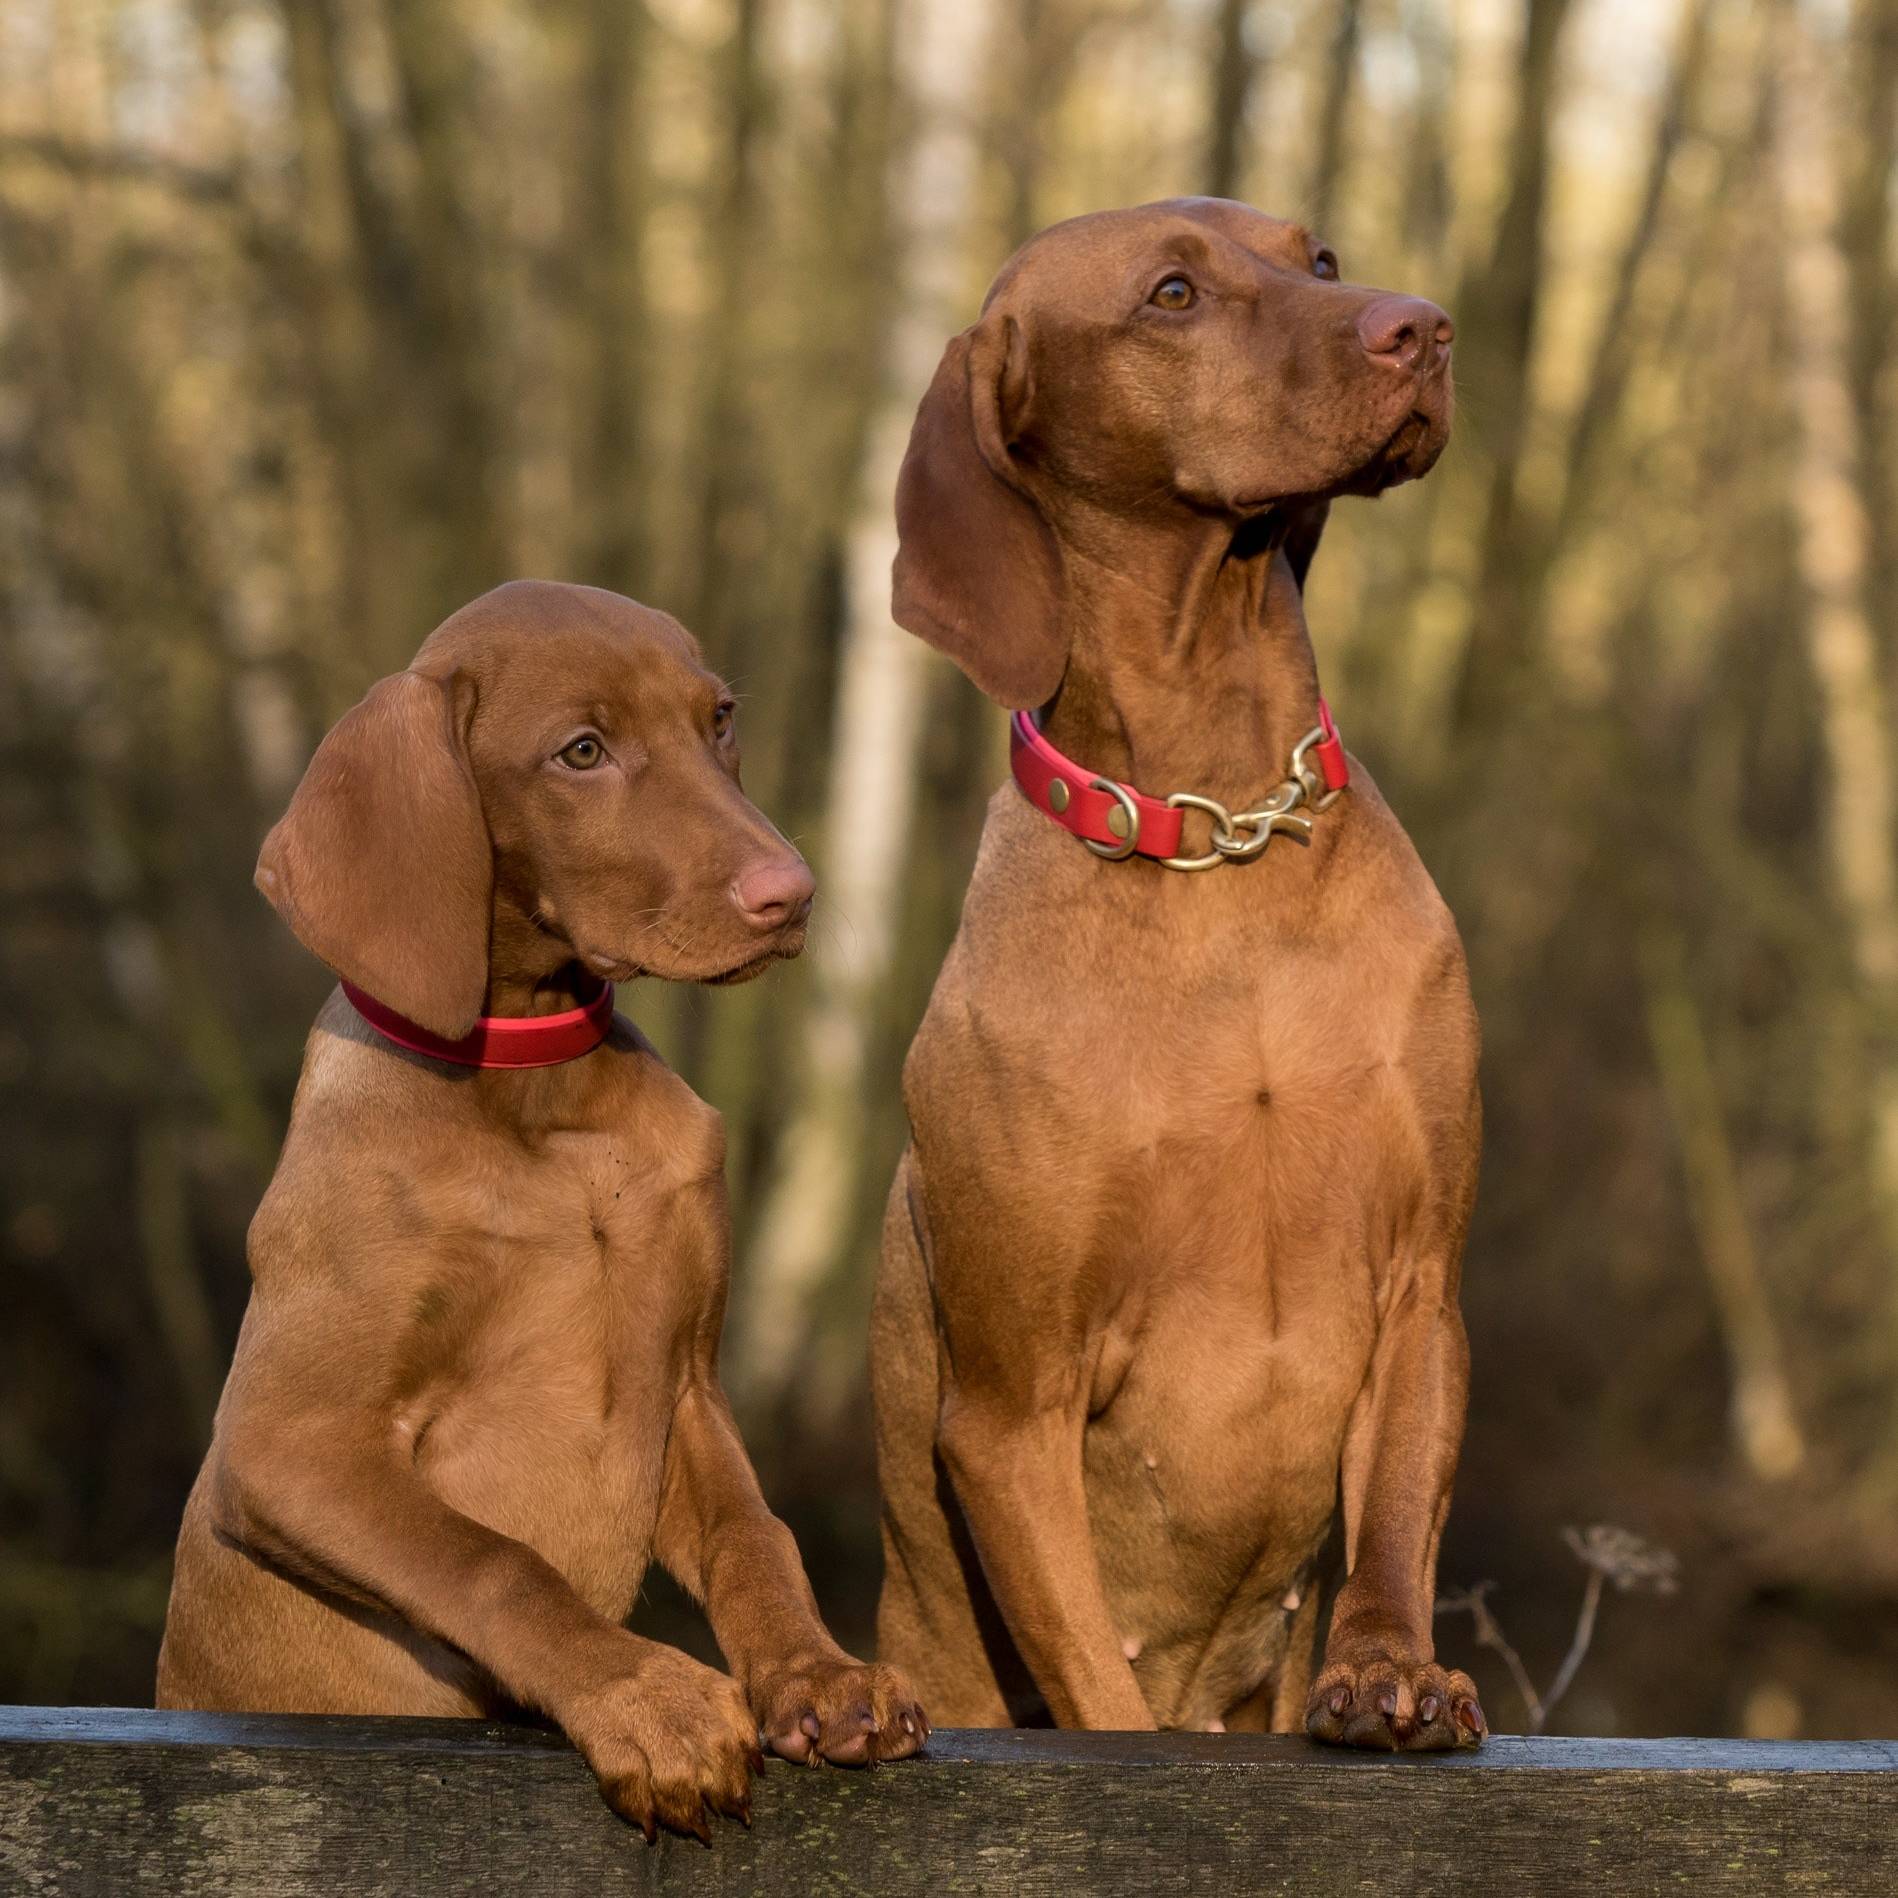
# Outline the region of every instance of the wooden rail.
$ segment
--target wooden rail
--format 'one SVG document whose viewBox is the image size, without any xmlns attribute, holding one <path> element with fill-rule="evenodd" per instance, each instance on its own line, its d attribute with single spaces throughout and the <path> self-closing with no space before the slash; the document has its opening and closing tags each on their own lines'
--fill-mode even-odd
<svg viewBox="0 0 1898 1898">
<path fill-rule="evenodd" d="M 118 1710 L 0 1708 L 0 1892 L 28 1894 L 479 1894 L 479 1898 L 588 1893 L 821 1894 L 969 1893 L 1080 1898 L 1085 1894 L 1370 1893 L 1733 1893 L 1898 1891 L 1898 1745 L 1495 1738 L 1480 1755 L 1432 1759 L 1345 1755 L 1285 1737 L 937 1732 L 925 1759 L 868 1773 L 771 1764 L 757 1792 L 752 1830 L 721 1822 L 711 1848 L 669 1837 L 651 1848 L 607 1813 L 578 1757 L 556 1735 L 464 1722 L 190 1715 Z"/>
</svg>

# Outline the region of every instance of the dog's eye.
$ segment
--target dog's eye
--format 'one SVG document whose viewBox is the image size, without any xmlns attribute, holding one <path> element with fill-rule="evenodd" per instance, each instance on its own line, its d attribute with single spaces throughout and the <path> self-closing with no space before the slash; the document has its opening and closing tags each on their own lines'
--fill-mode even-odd
<svg viewBox="0 0 1898 1898">
<path fill-rule="evenodd" d="M 735 705 L 728 701 L 715 706 L 713 717 L 713 729 L 715 738 L 721 742 L 732 734 L 735 714 Z"/>
<path fill-rule="evenodd" d="M 599 739 L 591 735 L 582 735 L 572 741 L 559 752 L 558 757 L 562 763 L 576 770 L 588 770 L 598 765 L 604 757 L 604 749 Z"/>
<path fill-rule="evenodd" d="M 1313 260 L 1312 267 L 1314 275 L 1324 280 L 1337 280 L 1339 276 L 1339 264 L 1336 254 L 1326 247 L 1318 251 Z"/>
<path fill-rule="evenodd" d="M 1174 275 L 1164 280 L 1155 290 L 1150 299 L 1153 304 L 1166 310 L 1183 310 L 1191 306 L 1195 299 L 1195 292 L 1189 281 L 1182 276 Z"/>
</svg>

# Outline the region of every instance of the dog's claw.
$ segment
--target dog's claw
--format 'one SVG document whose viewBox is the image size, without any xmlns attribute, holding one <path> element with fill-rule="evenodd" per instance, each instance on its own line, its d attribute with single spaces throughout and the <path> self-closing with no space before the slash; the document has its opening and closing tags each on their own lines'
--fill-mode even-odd
<svg viewBox="0 0 1898 1898">
<path fill-rule="evenodd" d="M 1307 1707 L 1306 1731 L 1320 1742 L 1380 1750 L 1437 1751 L 1480 1745 L 1487 1732 L 1471 1677 L 1428 1660 L 1420 1662 L 1374 1651 L 1363 1658 L 1329 1661 L 1315 1682 Z"/>
<path fill-rule="evenodd" d="M 867 1768 L 914 1753 L 925 1716 L 897 1669 L 842 1658 L 805 1664 L 753 1685 L 753 1694 L 776 1753 L 812 1766 L 828 1763 L 841 1767 Z"/>
</svg>

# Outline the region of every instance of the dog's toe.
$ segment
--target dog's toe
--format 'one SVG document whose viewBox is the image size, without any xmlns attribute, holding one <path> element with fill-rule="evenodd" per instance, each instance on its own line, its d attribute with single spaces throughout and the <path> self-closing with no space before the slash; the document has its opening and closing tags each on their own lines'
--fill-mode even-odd
<svg viewBox="0 0 1898 1898">
<path fill-rule="evenodd" d="M 1444 1751 L 1480 1745 L 1488 1730 L 1473 1683 L 1466 1674 L 1442 1668 L 1435 1663 L 1404 1664 L 1382 1654 L 1362 1663 L 1327 1664 L 1314 1684 L 1307 1706 L 1306 1733 L 1322 1743 L 1385 1751 Z"/>
</svg>

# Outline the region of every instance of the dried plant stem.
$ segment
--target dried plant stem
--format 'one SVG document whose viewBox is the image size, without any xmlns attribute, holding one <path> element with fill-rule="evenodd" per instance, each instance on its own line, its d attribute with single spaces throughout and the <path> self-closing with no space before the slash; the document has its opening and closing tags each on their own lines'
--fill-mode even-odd
<svg viewBox="0 0 1898 1898">
<path fill-rule="evenodd" d="M 1563 1697 L 1572 1683 L 1592 1642 L 1605 1580 L 1603 1570 L 1593 1568 L 1589 1573 L 1573 1638 L 1559 1670 L 1546 1695 L 1542 1698 L 1536 1719 L 1529 1731 L 1539 1732 L 1548 1715 Z"/>
<path fill-rule="evenodd" d="M 1590 1648 L 1595 1632 L 1605 1583 L 1613 1581 L 1619 1592 L 1675 1593 L 1679 1563 L 1673 1553 L 1613 1524 L 1597 1524 L 1585 1530 L 1565 1529 L 1562 1538 L 1588 1573 L 1570 1645 L 1546 1694 L 1539 1695 L 1519 1655 L 1506 1638 L 1486 1599 L 1495 1585 L 1487 1580 L 1465 1591 L 1438 1599 L 1437 1614 L 1463 1612 L 1471 1616 L 1476 1643 L 1500 1655 L 1524 1704 L 1527 1734 L 1541 1734 L 1551 1713 L 1570 1688 Z"/>
<path fill-rule="evenodd" d="M 1472 1619 L 1475 1639 L 1478 1645 L 1492 1650 L 1501 1658 L 1525 1707 L 1527 1733 L 1535 1734 L 1542 1730 L 1546 1709 L 1518 1652 L 1507 1639 L 1485 1600 L 1494 1583 L 1484 1582 L 1462 1594 L 1444 1598 L 1438 1605 L 1438 1612 L 1468 1611 Z"/>
</svg>

